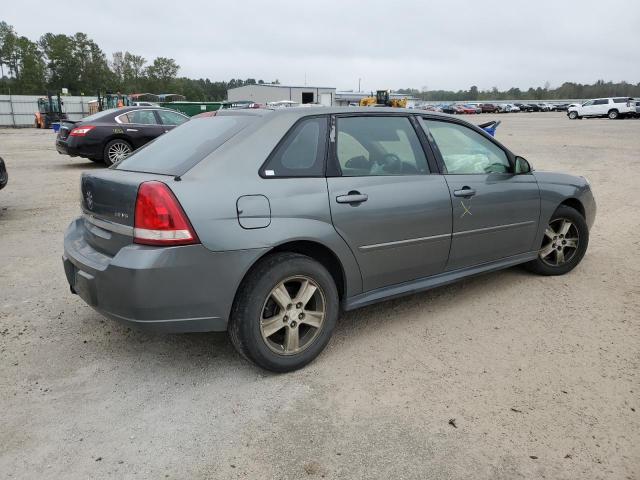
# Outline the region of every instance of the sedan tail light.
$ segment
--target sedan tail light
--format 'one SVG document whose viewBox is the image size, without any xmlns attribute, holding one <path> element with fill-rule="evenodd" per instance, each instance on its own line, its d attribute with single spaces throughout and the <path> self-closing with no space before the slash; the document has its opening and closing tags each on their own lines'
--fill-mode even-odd
<svg viewBox="0 0 640 480">
<path fill-rule="evenodd" d="M 173 193 L 166 184 L 158 181 L 149 181 L 141 184 L 138 190 L 135 209 L 134 228 L 134 242 L 139 244 L 171 246 L 196 244 L 200 242 L 184 211 Z"/>
<path fill-rule="evenodd" d="M 72 129 L 69 134 L 69 136 L 79 137 L 83 137 L 85 136 L 92 130 L 97 127 L 88 125 L 88 126 L 77 127 Z"/>
</svg>

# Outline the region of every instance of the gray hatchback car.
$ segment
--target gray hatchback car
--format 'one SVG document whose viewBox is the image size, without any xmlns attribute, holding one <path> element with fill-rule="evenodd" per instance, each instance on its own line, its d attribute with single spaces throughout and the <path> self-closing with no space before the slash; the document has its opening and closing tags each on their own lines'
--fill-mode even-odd
<svg viewBox="0 0 640 480">
<path fill-rule="evenodd" d="M 127 324 L 176 332 L 227 331 L 239 353 L 266 369 L 282 372 L 300 368 L 316 357 L 328 343 L 341 310 L 348 310 L 443 285 L 470 276 L 520 264 L 541 275 L 561 275 L 573 269 L 585 255 L 596 208 L 588 181 L 583 177 L 537 171 L 479 128 L 457 118 L 431 112 L 382 108 L 311 108 L 223 111 L 213 117 L 192 120 L 144 147 L 107 170 L 82 174 L 82 215 L 71 223 L 65 235 L 63 263 L 70 288 L 99 312 Z"/>
</svg>

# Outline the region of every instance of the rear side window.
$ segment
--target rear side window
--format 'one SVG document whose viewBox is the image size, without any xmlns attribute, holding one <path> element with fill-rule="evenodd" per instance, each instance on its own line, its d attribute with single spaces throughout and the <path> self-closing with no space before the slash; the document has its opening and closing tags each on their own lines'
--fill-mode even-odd
<svg viewBox="0 0 640 480">
<path fill-rule="evenodd" d="M 624 98 L 615 98 L 613 99 L 614 103 L 624 103 L 626 104 L 630 99 L 626 97 Z"/>
<path fill-rule="evenodd" d="M 154 125 L 158 124 L 155 114 L 153 110 L 134 110 L 127 113 L 121 115 L 117 117 L 118 123 L 124 123 L 144 125 Z"/>
<path fill-rule="evenodd" d="M 217 116 L 205 118 L 192 119 L 181 126 L 159 137 L 117 164 L 112 168 L 123 170 L 171 175 L 182 175 L 236 134 L 258 119 L 257 117 L 247 116 Z"/>
<path fill-rule="evenodd" d="M 608 99 L 598 99 L 593 102 L 594 105 L 603 105 L 608 104 Z"/>
<path fill-rule="evenodd" d="M 304 119 L 296 124 L 270 156 L 262 170 L 263 177 L 315 177 L 324 176 L 324 170 L 328 119 L 324 117 Z"/>
</svg>

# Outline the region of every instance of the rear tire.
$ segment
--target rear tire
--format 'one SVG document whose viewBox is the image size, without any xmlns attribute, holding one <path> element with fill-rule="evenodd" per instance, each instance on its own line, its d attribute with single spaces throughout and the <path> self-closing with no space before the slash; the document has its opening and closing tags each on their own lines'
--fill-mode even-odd
<svg viewBox="0 0 640 480">
<path fill-rule="evenodd" d="M 289 252 L 272 254 L 259 261 L 242 282 L 233 304 L 228 330 L 229 337 L 236 350 L 244 357 L 262 368 L 275 372 L 287 372 L 301 368 L 316 358 L 329 342 L 339 314 L 339 300 L 336 285 L 330 273 L 319 263 L 307 256 Z M 313 292 L 307 300 L 303 290 Z"/>
<path fill-rule="evenodd" d="M 125 158 L 133 152 L 133 148 L 126 140 L 120 139 L 114 139 L 107 143 L 105 147 L 103 156 L 104 162 L 108 167 L 119 161 Z"/>
<path fill-rule="evenodd" d="M 608 116 L 609 119 L 614 120 L 619 118 L 619 114 L 618 110 L 613 109 L 609 111 L 607 116 Z"/>
<path fill-rule="evenodd" d="M 566 274 L 578 265 L 586 253 L 589 240 L 589 231 L 584 217 L 576 210 L 562 204 L 553 214 L 546 229 L 537 259 L 523 265 L 531 272 L 541 275 L 550 276 Z"/>
</svg>

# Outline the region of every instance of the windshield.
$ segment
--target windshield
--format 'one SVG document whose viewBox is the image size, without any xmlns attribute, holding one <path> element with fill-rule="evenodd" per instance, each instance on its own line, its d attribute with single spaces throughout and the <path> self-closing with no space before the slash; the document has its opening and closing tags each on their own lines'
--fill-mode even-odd
<svg viewBox="0 0 640 480">
<path fill-rule="evenodd" d="M 256 121 L 258 117 L 246 116 L 217 116 L 192 119 L 170 132 L 159 137 L 117 164 L 113 168 L 123 170 L 170 175 L 182 175 L 240 131 L 251 123 Z"/>
</svg>

